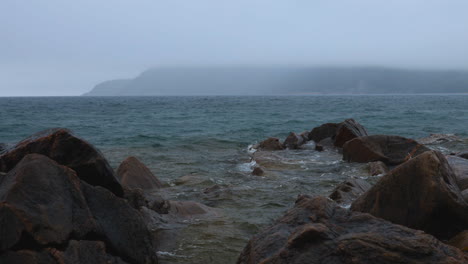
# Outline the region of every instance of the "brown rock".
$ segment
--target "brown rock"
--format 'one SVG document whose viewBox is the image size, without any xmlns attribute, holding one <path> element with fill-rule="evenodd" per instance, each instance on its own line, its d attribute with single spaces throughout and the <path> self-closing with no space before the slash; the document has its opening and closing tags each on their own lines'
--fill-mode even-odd
<svg viewBox="0 0 468 264">
<path fill-rule="evenodd" d="M 117 257 L 111 255 L 107 252 L 105 243 L 98 241 L 90 241 L 80 240 L 82 241 L 71 240 L 68 245 L 65 251 L 61 251 L 54 248 L 49 248 L 47 249 L 50 253 L 57 261 L 59 263 L 66 263 L 107 264 L 125 264 L 126 262 Z"/>
<path fill-rule="evenodd" d="M 468 252 L 468 230 L 464 230 L 449 240 L 447 243 L 448 244 L 460 249 L 463 251 Z"/>
<path fill-rule="evenodd" d="M 272 151 L 279 150 L 283 150 L 284 148 L 283 144 L 282 144 L 278 138 L 275 138 L 271 137 L 259 143 L 257 149 L 261 150 Z"/>
<path fill-rule="evenodd" d="M 297 133 L 291 132 L 290 133 L 283 143 L 284 148 L 293 149 L 297 149 L 302 145 L 306 143 L 302 136 L 295 134 Z"/>
<path fill-rule="evenodd" d="M 350 205 L 352 201 L 353 201 L 362 194 L 371 188 L 370 184 L 364 180 L 356 178 L 351 178 L 336 186 L 329 197 L 331 199 L 335 201 L 340 204 L 345 204 Z"/>
<path fill-rule="evenodd" d="M 338 128 L 340 124 L 338 123 L 325 123 L 327 124 L 322 124 L 321 126 L 313 128 L 309 134 L 307 139 L 317 142 L 317 143 L 326 138 L 334 138 L 336 134 Z"/>
<path fill-rule="evenodd" d="M 334 140 L 334 145 L 338 147 L 343 147 L 344 144 L 350 140 L 357 137 L 367 136 L 368 134 L 365 128 L 360 124 L 353 119 L 347 119 L 339 125 Z"/>
<path fill-rule="evenodd" d="M 293 264 L 304 263 L 332 263 L 336 264 L 355 263 L 412 263 L 419 264 L 442 263 L 447 264 L 466 263 L 467 259 L 460 250 L 442 243 L 430 235 L 376 218 L 368 214 L 350 211 L 339 207 L 332 201 L 324 197 L 314 197 L 300 196 L 296 202 L 295 207 L 289 210 L 271 226 L 265 229 L 251 239 L 239 257 L 238 263 L 289 263 Z"/>
<path fill-rule="evenodd" d="M 428 151 L 394 169 L 384 176 L 369 190 L 352 203 L 351 210 L 365 212 L 390 221 L 394 223 L 425 231 L 441 239 L 448 239 L 468 227 L 468 205 L 463 198 L 457 184 L 455 175 L 444 156 L 438 151 Z"/>
<path fill-rule="evenodd" d="M 259 176 L 265 175 L 264 174 L 264 170 L 260 167 L 255 167 L 252 172 L 252 175 Z"/>
<path fill-rule="evenodd" d="M 350 162 L 361 162 L 361 163 L 377 161 L 381 161 L 388 165 L 398 165 L 424 152 L 429 150 L 428 148 L 411 139 L 398 136 L 378 135 L 374 135 L 370 136 L 358 137 L 347 142 L 343 147 L 343 160 Z"/>
<path fill-rule="evenodd" d="M 387 166 L 381 161 L 374 161 L 376 162 L 371 162 L 368 164 L 369 168 L 369 174 L 372 176 L 381 175 L 387 173 L 389 170 Z"/>
<path fill-rule="evenodd" d="M 151 171 L 141 162 L 137 158 L 133 157 L 127 157 L 120 165 L 117 171 L 117 175 L 120 180 L 121 184 L 129 188 L 139 188 L 143 190 L 149 190 L 158 189 L 164 186 Z"/>
<path fill-rule="evenodd" d="M 92 185 L 101 186 L 110 190 L 115 194 L 119 196 L 123 196 L 123 191 L 121 186 L 115 177 L 112 169 L 100 152 L 87 142 L 72 135 L 70 131 L 65 129 L 53 129 L 40 132 L 20 142 L 15 146 L 0 156 L 0 171 L 7 172 L 13 168 L 26 154 L 36 153 L 44 155 L 52 159 L 60 164 L 68 167 L 74 170 L 80 179 Z"/>
</svg>

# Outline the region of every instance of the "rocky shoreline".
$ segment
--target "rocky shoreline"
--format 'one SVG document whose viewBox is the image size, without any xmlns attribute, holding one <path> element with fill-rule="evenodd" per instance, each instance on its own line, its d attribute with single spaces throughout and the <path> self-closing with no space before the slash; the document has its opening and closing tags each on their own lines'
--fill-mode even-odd
<svg viewBox="0 0 468 264">
<path fill-rule="evenodd" d="M 262 166 L 262 159 L 278 150 L 300 148 L 314 141 L 316 151 L 334 151 L 342 153 L 344 161 L 369 163 L 369 175 L 380 175 L 374 186 L 358 178 L 351 178 L 336 187 L 328 197 L 312 197 L 305 194 L 299 195 L 295 205 L 271 225 L 253 237 L 240 255 L 237 263 L 468 263 L 468 162 L 465 152 L 446 155 L 426 147 L 423 143 L 447 139 L 437 135 L 418 141 L 397 136 L 381 135 L 369 135 L 366 129 L 355 120 L 349 119 L 341 123 L 329 123 L 299 134 L 291 132 L 284 142 L 276 138 L 270 138 L 256 145 L 252 158 L 257 164 L 253 169 L 252 175 L 263 175 L 269 169 Z M 175 226 L 182 228 L 187 220 L 193 218 L 213 218 L 223 214 L 219 210 L 193 201 L 173 201 L 165 198 L 164 185 L 148 168 L 135 157 L 127 157 L 115 172 L 98 150 L 66 129 L 53 129 L 38 133 L 11 147 L 0 145 L 0 263 L 158 263 L 158 253 L 172 247 L 179 230 Z M 216 185 L 203 191 L 207 195 L 217 193 L 220 187 Z"/>
</svg>

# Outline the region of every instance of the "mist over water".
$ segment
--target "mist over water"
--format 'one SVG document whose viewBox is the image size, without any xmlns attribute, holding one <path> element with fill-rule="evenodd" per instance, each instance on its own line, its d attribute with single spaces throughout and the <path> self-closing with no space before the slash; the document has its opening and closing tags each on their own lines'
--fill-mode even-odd
<svg viewBox="0 0 468 264">
<path fill-rule="evenodd" d="M 152 172 L 169 185 L 162 190 L 172 199 L 197 201 L 220 210 L 220 216 L 212 219 L 191 219 L 177 236 L 177 245 L 160 253 L 161 263 L 234 263 L 248 239 L 291 207 L 298 194 L 327 195 L 337 184 L 351 176 L 360 177 L 372 182 L 379 178 L 369 178 L 365 164 L 343 162 L 339 153 L 332 151 L 316 152 L 312 142 L 300 150 L 277 151 L 274 155 L 265 157 L 267 170 L 266 175 L 262 177 L 251 175 L 252 164 L 248 146 L 271 136 L 276 136 L 284 139 L 290 131 L 301 132 L 327 122 L 339 122 L 352 117 L 365 126 L 370 134 L 393 134 L 417 139 L 433 133 L 453 133 L 460 137 L 460 141 L 433 146 L 445 153 L 456 152 L 467 148 L 468 96 L 454 95 L 394 96 L 331 96 L 249 97 L 56 97 L 34 98 L 0 98 L 0 142 L 12 144 L 40 130 L 53 127 L 67 127 L 99 148 L 115 169 L 126 156 L 136 156 L 150 168 Z M 205 189 L 218 185 L 219 191 L 207 193 Z"/>
</svg>

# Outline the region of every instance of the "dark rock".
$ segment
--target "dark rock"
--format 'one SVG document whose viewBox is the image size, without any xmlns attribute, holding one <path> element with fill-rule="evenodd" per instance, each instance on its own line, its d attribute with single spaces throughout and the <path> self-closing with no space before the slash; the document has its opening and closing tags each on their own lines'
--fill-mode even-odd
<svg viewBox="0 0 468 264">
<path fill-rule="evenodd" d="M 215 209 L 194 201 L 169 201 L 169 208 L 168 213 L 175 216 L 185 218 L 193 218 L 194 216 L 203 215 L 210 215 L 217 216 L 218 214 Z"/>
<path fill-rule="evenodd" d="M 87 202 L 88 206 L 96 221 L 99 227 L 97 231 L 98 236 L 109 246 L 112 251 L 118 252 L 120 257 L 125 261 L 131 263 L 157 263 L 157 259 L 155 254 L 151 236 L 146 226 L 140 213 L 129 205 L 125 200 L 117 197 L 107 190 L 101 187 L 97 186 L 96 187 L 83 183 L 82 190 Z"/>
<path fill-rule="evenodd" d="M 3 143 L 0 143 L 0 154 L 6 151 L 7 149 L 7 145 Z"/>
<path fill-rule="evenodd" d="M 82 241 L 71 240 L 68 245 L 65 251 L 61 251 L 54 248 L 49 248 L 48 250 L 52 256 L 56 259 L 58 263 L 62 263 L 105 264 L 125 264 L 125 262 L 118 257 L 116 257 L 106 252 L 106 247 L 105 243 L 98 241 L 90 241 L 80 240 Z"/>
<path fill-rule="evenodd" d="M 387 166 L 381 161 L 374 161 L 376 162 L 371 162 L 368 164 L 369 174 L 372 176 L 381 175 L 387 173 L 389 170 Z"/>
<path fill-rule="evenodd" d="M 271 137 L 259 143 L 257 147 L 258 150 L 274 151 L 277 150 L 283 150 L 284 148 L 283 144 L 282 144 L 278 138 L 275 138 Z"/>
<path fill-rule="evenodd" d="M 464 253 L 467 253 L 468 249 L 468 230 L 464 230 L 449 240 L 447 243 L 448 244 L 455 247 L 460 249 L 466 252 Z"/>
<path fill-rule="evenodd" d="M 326 138 L 320 141 L 321 142 L 316 143 L 316 150 L 321 149 L 323 149 L 318 151 L 322 151 L 328 149 L 328 150 L 333 149 L 337 149 L 334 145 L 334 140 L 331 138 Z"/>
<path fill-rule="evenodd" d="M 17 251 L 7 251 L 3 253 L 0 253 L 0 263 L 5 264 L 56 264 L 54 263 L 60 264 L 55 260 L 51 254 L 46 251 L 39 251 L 39 252 L 31 250 L 19 250 Z"/>
<path fill-rule="evenodd" d="M 425 231 L 441 239 L 448 239 L 468 227 L 468 205 L 463 198 L 457 184 L 457 180 L 445 157 L 438 151 L 428 151 L 394 169 L 384 176 L 369 190 L 352 203 L 351 210 L 365 212 L 390 221 L 394 223 Z"/>
<path fill-rule="evenodd" d="M 339 124 L 334 141 L 334 145 L 338 147 L 343 147 L 344 144 L 353 138 L 367 136 L 368 134 L 365 128 L 360 124 L 353 119 L 348 119 Z"/>
<path fill-rule="evenodd" d="M 139 188 L 143 190 L 147 190 L 158 189 L 164 186 L 151 171 L 142 163 L 138 159 L 134 157 L 127 157 L 120 165 L 117 171 L 117 175 L 120 180 L 121 184 L 129 188 Z"/>
<path fill-rule="evenodd" d="M 468 151 L 462 151 L 464 152 L 460 152 L 456 154 L 457 156 L 465 159 L 468 159 Z"/>
<path fill-rule="evenodd" d="M 119 196 L 123 196 L 123 191 L 121 186 L 115 177 L 112 169 L 100 152 L 87 142 L 72 135 L 70 131 L 65 129 L 53 129 L 40 132 L 20 142 L 15 146 L 0 156 L 0 171 L 7 172 L 13 168 L 26 154 L 36 153 L 44 155 L 52 159 L 60 164 L 68 167 L 74 170 L 80 179 L 92 185 L 105 187 L 110 190 L 115 194 Z"/>
<path fill-rule="evenodd" d="M 464 263 L 468 260 L 461 251 L 456 248 L 443 244 L 432 236 L 419 231 L 400 226 L 364 213 L 354 212 L 338 207 L 334 202 L 324 197 L 311 198 L 306 196 L 300 196 L 296 202 L 295 207 L 287 212 L 271 226 L 265 229 L 251 239 L 239 257 L 238 263 L 332 263 L 337 264 L 344 263 L 416 263 L 420 264 L 439 263 L 447 264 Z"/>
<path fill-rule="evenodd" d="M 352 201 L 353 201 L 362 194 L 371 188 L 370 184 L 364 180 L 356 178 L 350 178 L 336 186 L 332 192 L 329 197 L 330 198 L 340 204 L 350 205 Z"/>
<path fill-rule="evenodd" d="M 86 201 L 80 190 L 81 183 L 73 170 L 58 164 L 54 161 L 42 155 L 36 154 L 28 154 L 3 179 L 0 186 L 0 251 L 7 249 L 19 244 L 23 244 L 31 240 L 40 245 L 59 244 L 65 243 L 71 235 L 80 238 L 95 229 L 95 224 L 91 214 L 86 205 Z"/>
<path fill-rule="evenodd" d="M 464 190 L 468 189 L 468 160 L 466 159 L 455 156 L 446 156 L 447 160 L 451 167 L 456 177 L 457 183 L 460 190 Z"/>
<path fill-rule="evenodd" d="M 290 133 L 283 143 L 284 148 L 293 149 L 297 149 L 302 145 L 306 143 L 306 142 L 303 137 L 293 132 L 290 132 Z"/>
<path fill-rule="evenodd" d="M 304 140 L 304 142 L 310 141 L 309 140 L 309 133 L 311 132 L 307 131 L 302 132 L 299 136 Z"/>
<path fill-rule="evenodd" d="M 398 136 L 378 135 L 374 135 L 370 136 L 358 137 L 347 142 L 343 147 L 343 160 L 350 162 L 361 162 L 361 163 L 377 161 L 381 161 L 388 165 L 398 165 L 424 152 L 429 150 L 428 148 L 411 139 Z"/>
<path fill-rule="evenodd" d="M 318 151 L 324 151 L 324 147 L 322 145 L 318 144 L 315 145 L 315 150 Z"/>
<path fill-rule="evenodd" d="M 264 170 L 260 167 L 255 167 L 252 172 L 252 175 L 259 176 L 265 175 L 264 174 Z"/>
<path fill-rule="evenodd" d="M 338 128 L 340 124 L 338 123 L 325 123 L 327 124 L 322 124 L 321 126 L 313 128 L 309 134 L 307 139 L 317 142 L 317 143 L 326 138 L 334 138 L 336 134 Z"/>
</svg>

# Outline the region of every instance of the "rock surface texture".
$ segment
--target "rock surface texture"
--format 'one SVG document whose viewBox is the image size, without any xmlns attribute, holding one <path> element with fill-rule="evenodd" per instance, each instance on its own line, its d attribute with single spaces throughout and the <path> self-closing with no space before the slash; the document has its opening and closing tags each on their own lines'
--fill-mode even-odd
<svg viewBox="0 0 468 264">
<path fill-rule="evenodd" d="M 353 138 L 366 136 L 368 135 L 367 131 L 363 126 L 353 119 L 348 119 L 341 123 L 337 129 L 336 135 L 334 139 L 334 145 L 338 147 L 343 147 L 344 144 Z"/>
<path fill-rule="evenodd" d="M 141 162 L 137 158 L 133 157 L 128 157 L 123 161 L 118 168 L 117 173 L 117 177 L 119 178 L 122 185 L 128 188 L 139 188 L 143 190 L 152 190 L 161 188 L 163 185 L 155 175 Z"/>
</svg>

